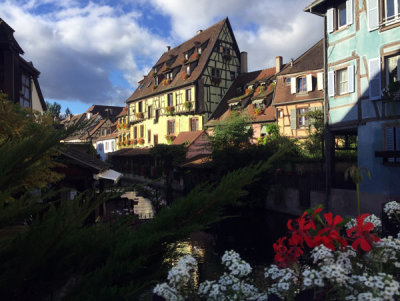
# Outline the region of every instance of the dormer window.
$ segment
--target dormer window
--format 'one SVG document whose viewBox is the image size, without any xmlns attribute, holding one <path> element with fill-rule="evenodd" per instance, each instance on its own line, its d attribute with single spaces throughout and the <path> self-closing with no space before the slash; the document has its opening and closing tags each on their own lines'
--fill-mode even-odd
<svg viewBox="0 0 400 301">
<path fill-rule="evenodd" d="M 189 59 L 189 54 L 187 53 L 184 54 L 184 59 L 187 60 Z"/>
<path fill-rule="evenodd" d="M 152 81 L 149 81 L 146 87 L 148 88 L 148 86 L 149 88 L 152 83 Z"/>
<path fill-rule="evenodd" d="M 172 76 L 173 78 L 172 73 L 173 72 L 170 72 L 166 74 L 166 78 L 170 80 L 172 80 Z"/>
<path fill-rule="evenodd" d="M 140 91 L 143 87 L 143 84 L 140 84 L 138 88 Z"/>
<path fill-rule="evenodd" d="M 155 86 L 158 86 L 159 82 L 159 78 L 157 77 L 155 77 Z"/>
<path fill-rule="evenodd" d="M 191 70 L 190 66 L 187 66 L 186 69 L 186 74 L 189 75 L 190 75 L 191 71 L 190 68 Z"/>
<path fill-rule="evenodd" d="M 158 69 L 157 71 L 157 67 L 154 67 L 154 73 L 157 73 Z"/>
<path fill-rule="evenodd" d="M 198 48 L 197 51 L 198 54 L 201 54 L 202 52 L 202 48 Z"/>
</svg>

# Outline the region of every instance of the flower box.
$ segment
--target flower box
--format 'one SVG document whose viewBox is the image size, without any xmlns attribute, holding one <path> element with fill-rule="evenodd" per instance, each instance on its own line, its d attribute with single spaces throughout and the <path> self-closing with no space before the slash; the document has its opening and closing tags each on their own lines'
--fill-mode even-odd
<svg viewBox="0 0 400 301">
<path fill-rule="evenodd" d="M 142 112 L 137 112 L 136 114 L 136 118 L 139 119 L 143 119 L 144 117 L 144 113 Z"/>
<path fill-rule="evenodd" d="M 166 86 L 170 84 L 171 83 L 171 79 L 167 78 L 162 81 L 162 82 L 164 86 Z"/>
<path fill-rule="evenodd" d="M 193 105 L 192 102 L 188 101 L 186 101 L 185 100 L 184 105 L 187 111 L 190 111 Z"/>
<path fill-rule="evenodd" d="M 133 139 L 132 142 L 133 145 L 137 145 L 138 141 L 137 139 Z"/>
<path fill-rule="evenodd" d="M 172 134 L 169 134 L 165 136 L 166 139 L 168 144 L 172 143 L 175 139 L 176 137 L 176 136 Z"/>
<path fill-rule="evenodd" d="M 140 145 L 143 145 L 145 143 L 144 138 L 138 138 L 137 141 Z"/>
<path fill-rule="evenodd" d="M 263 111 L 263 109 L 259 107 L 257 109 L 256 107 L 253 111 L 253 115 L 257 116 L 262 115 Z"/>
<path fill-rule="evenodd" d="M 167 115 L 173 115 L 173 114 L 175 111 L 175 107 L 173 106 L 169 106 L 165 108 Z"/>
</svg>

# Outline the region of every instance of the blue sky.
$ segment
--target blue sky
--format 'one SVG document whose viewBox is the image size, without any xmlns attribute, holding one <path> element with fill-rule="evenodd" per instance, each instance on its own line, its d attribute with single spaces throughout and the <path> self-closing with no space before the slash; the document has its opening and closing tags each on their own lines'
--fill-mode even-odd
<svg viewBox="0 0 400 301">
<path fill-rule="evenodd" d="M 241 51 L 247 51 L 249 56 L 249 71 L 266 68 L 274 66 L 275 56 L 280 55 L 287 61 L 300 55 L 320 39 L 323 34 L 322 18 L 303 12 L 303 8 L 313 0 L 134 0 L 95 0 L 91 1 L 75 0 L 3 0 L 0 4 L 0 15 L 15 31 L 15 37 L 25 52 L 24 58 L 29 61 L 41 72 L 39 80 L 45 99 L 50 102 L 57 101 L 62 105 L 62 112 L 68 107 L 74 114 L 83 113 L 91 104 L 124 105 L 126 100 L 133 92 L 142 76 L 148 73 L 152 66 L 165 50 L 167 45 L 176 46 L 194 35 L 198 29 L 204 29 L 228 16 Z"/>
</svg>

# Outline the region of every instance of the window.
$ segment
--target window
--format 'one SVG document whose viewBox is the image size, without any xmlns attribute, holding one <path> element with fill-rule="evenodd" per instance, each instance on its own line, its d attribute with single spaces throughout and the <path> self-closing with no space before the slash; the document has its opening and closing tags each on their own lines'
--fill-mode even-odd
<svg viewBox="0 0 400 301">
<path fill-rule="evenodd" d="M 287 86 L 290 86 L 291 82 L 291 78 L 286 78 L 286 81 L 285 82 Z"/>
<path fill-rule="evenodd" d="M 340 29 L 353 23 L 353 0 L 348 0 L 346 1 L 341 1 L 341 2 L 338 6 L 331 8 L 327 10 L 326 20 L 327 24 L 327 29 L 328 33 L 331 33 L 336 30 Z"/>
<path fill-rule="evenodd" d="M 190 131 L 198 131 L 199 129 L 199 119 L 197 118 L 190 118 Z"/>
<path fill-rule="evenodd" d="M 22 74 L 21 79 L 20 102 L 20 105 L 23 107 L 30 107 L 31 105 L 31 89 L 30 78 L 28 75 L 24 74 Z"/>
<path fill-rule="evenodd" d="M 230 78 L 231 80 L 235 80 L 236 75 L 234 71 L 230 71 Z"/>
<path fill-rule="evenodd" d="M 154 135 L 153 139 L 154 143 L 154 145 L 157 145 L 158 143 L 158 135 Z"/>
<path fill-rule="evenodd" d="M 300 77 L 298 78 L 297 79 L 297 93 L 306 92 L 307 90 L 307 84 L 306 77 Z"/>
<path fill-rule="evenodd" d="M 155 86 L 158 86 L 159 84 L 159 79 L 157 75 L 155 78 Z"/>
<path fill-rule="evenodd" d="M 160 113 L 160 110 L 158 109 L 156 110 L 155 111 L 155 120 L 158 121 Z"/>
<path fill-rule="evenodd" d="M 348 93 L 348 74 L 347 69 L 341 69 L 336 72 L 337 76 L 337 94 L 341 95 L 344 94 Z"/>
<path fill-rule="evenodd" d="M 144 136 L 144 125 L 140 125 L 140 137 L 143 138 Z"/>
<path fill-rule="evenodd" d="M 350 66 L 331 71 L 328 72 L 328 96 L 333 97 L 337 95 L 343 95 L 349 93 L 354 93 L 354 72 L 355 66 L 351 65 Z"/>
<path fill-rule="evenodd" d="M 279 118 L 283 118 L 283 110 L 279 110 L 278 113 Z"/>
<path fill-rule="evenodd" d="M 191 90 L 192 89 L 186 89 L 186 101 L 192 101 Z"/>
<path fill-rule="evenodd" d="M 170 72 L 166 74 L 166 78 L 172 80 L 173 77 L 172 74 L 173 76 L 172 72 Z"/>
<path fill-rule="evenodd" d="M 140 91 L 143 87 L 143 84 L 140 84 L 138 88 Z"/>
<path fill-rule="evenodd" d="M 148 130 L 148 136 L 147 134 L 148 142 L 149 143 L 151 143 L 151 130 Z"/>
<path fill-rule="evenodd" d="M 146 87 L 148 88 L 148 86 L 149 88 L 152 83 L 152 81 L 150 80 L 147 85 Z"/>
<path fill-rule="evenodd" d="M 400 80 L 399 76 L 400 74 L 400 69 L 399 71 L 400 65 L 400 54 L 398 54 L 393 56 L 385 58 L 385 69 L 386 87 L 387 87 L 392 83 Z"/>
<path fill-rule="evenodd" d="M 197 50 L 198 54 L 201 54 L 202 52 L 202 48 L 198 48 Z"/>
<path fill-rule="evenodd" d="M 148 119 L 152 118 L 152 106 L 148 106 L 147 113 L 147 117 Z"/>
<path fill-rule="evenodd" d="M 298 122 L 297 122 L 299 127 L 304 127 L 308 126 L 308 117 L 304 115 L 304 114 L 308 112 L 308 108 L 300 108 L 297 113 L 298 117 Z"/>
<path fill-rule="evenodd" d="M 386 24 L 398 21 L 399 20 L 400 8 L 400 0 L 384 0 L 384 21 Z"/>
<path fill-rule="evenodd" d="M 189 54 L 187 53 L 184 54 L 184 59 L 187 60 L 189 59 Z"/>
<path fill-rule="evenodd" d="M 142 112 L 143 108 L 143 102 L 139 102 L 138 105 L 138 112 Z"/>
<path fill-rule="evenodd" d="M 173 94 L 171 93 L 170 92 L 167 96 L 167 105 L 169 106 L 173 106 Z"/>
<path fill-rule="evenodd" d="M 400 151 L 400 125 L 396 125 L 394 126 L 388 126 L 384 127 L 384 150 L 387 151 Z M 393 163 L 395 162 L 400 163 L 400 158 L 388 158 L 387 161 Z"/>
<path fill-rule="evenodd" d="M 186 71 L 187 75 L 190 75 L 191 72 L 190 67 L 191 66 L 186 66 Z"/>
<path fill-rule="evenodd" d="M 211 71 L 211 75 L 214 77 L 220 77 L 220 70 L 216 68 L 212 68 Z"/>
<path fill-rule="evenodd" d="M 338 25 L 339 29 L 340 28 L 347 25 L 346 14 L 346 3 L 343 3 L 339 5 L 337 9 L 337 13 L 338 21 L 337 19 Z"/>
<path fill-rule="evenodd" d="M 133 133 L 133 138 L 136 139 L 137 139 L 137 126 L 134 126 Z"/>
<path fill-rule="evenodd" d="M 168 120 L 167 123 L 167 134 L 170 135 L 175 133 L 175 120 Z"/>
</svg>

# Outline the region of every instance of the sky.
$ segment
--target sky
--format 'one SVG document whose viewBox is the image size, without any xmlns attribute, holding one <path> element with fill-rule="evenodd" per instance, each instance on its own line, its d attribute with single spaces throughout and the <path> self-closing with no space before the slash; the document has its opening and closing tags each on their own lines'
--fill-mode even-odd
<svg viewBox="0 0 400 301">
<path fill-rule="evenodd" d="M 0 0 L 0 17 L 15 30 L 15 37 L 25 53 L 23 57 L 30 62 L 41 72 L 39 82 L 45 99 L 51 103 L 55 101 L 62 105 L 62 113 L 67 107 L 75 114 L 82 113 L 93 104 L 124 106 L 126 100 L 137 87 L 137 83 L 151 68 L 165 51 L 167 45 L 174 47 L 195 35 L 197 30 L 206 29 L 226 17 L 230 20 L 240 51 L 248 51 L 249 72 L 275 66 L 275 57 L 279 55 L 287 62 L 298 57 L 323 37 L 323 18 L 302 11 L 313 0 L 92 0 Z"/>
</svg>

